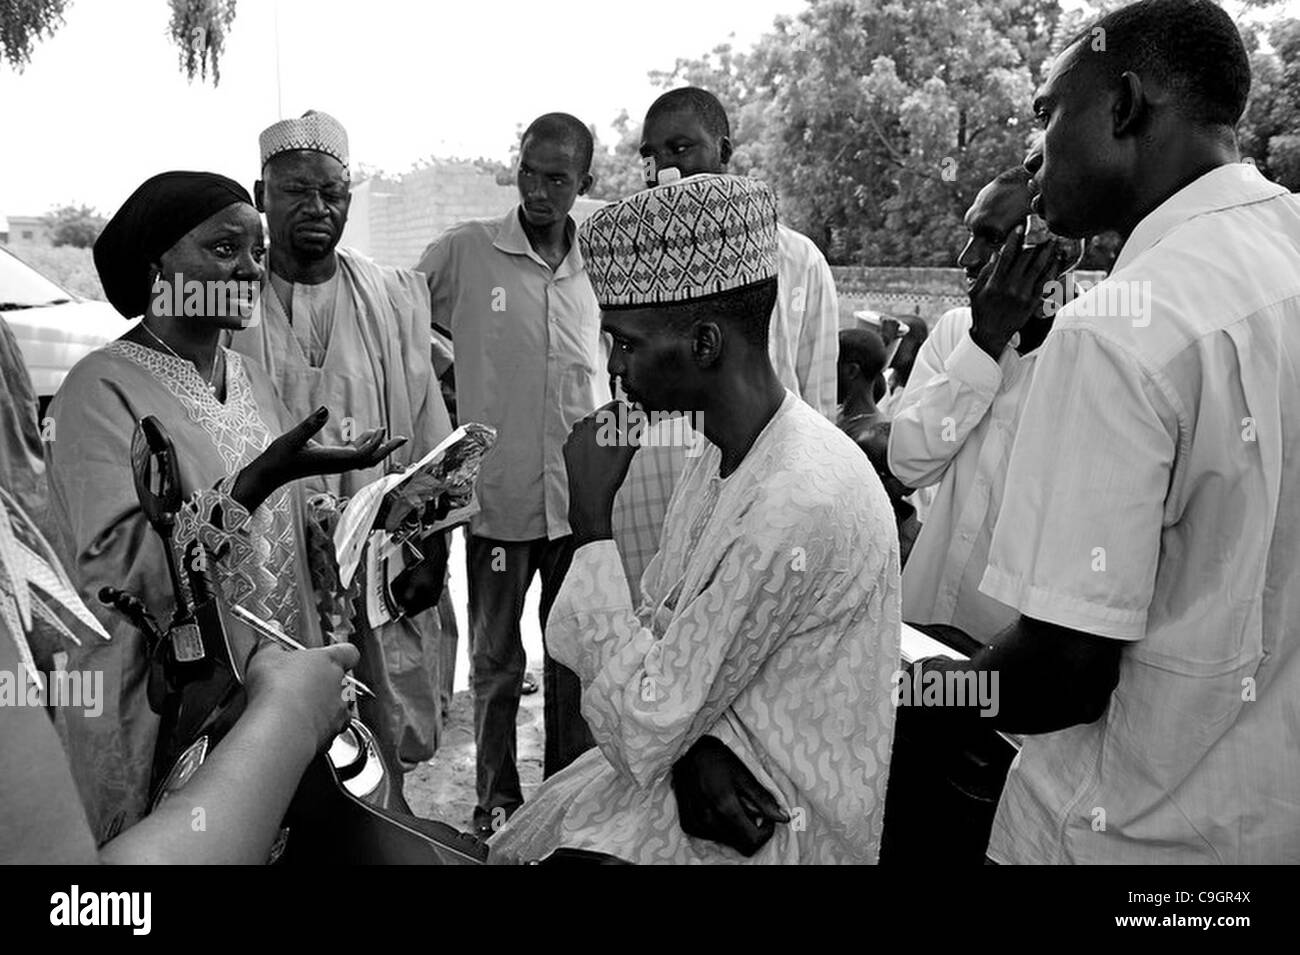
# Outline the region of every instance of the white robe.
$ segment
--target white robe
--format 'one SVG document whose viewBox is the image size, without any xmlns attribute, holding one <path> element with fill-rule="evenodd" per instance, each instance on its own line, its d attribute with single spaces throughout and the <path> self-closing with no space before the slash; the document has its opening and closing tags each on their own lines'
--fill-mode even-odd
<svg viewBox="0 0 1300 955">
<path fill-rule="evenodd" d="M 290 413 L 301 420 L 322 404 L 332 412 L 318 439 L 327 444 L 346 444 L 367 430 L 379 427 L 410 439 L 384 463 L 370 469 L 313 479 L 312 488 L 346 498 L 396 465 L 416 462 L 451 432 L 450 421 L 431 363 L 428 292 L 423 276 L 410 270 L 381 267 L 355 252 L 339 250 L 337 273 L 323 296 L 294 285 L 294 305 L 329 309 L 327 316 L 295 311 L 292 325 L 269 281 L 263 291 L 262 321 L 232 337 L 231 347 L 257 361 L 269 374 Z M 380 736 L 381 742 L 407 769 L 430 757 L 436 749 L 441 723 L 438 687 L 440 628 L 435 610 L 369 630 L 359 601 L 356 623 L 363 657 L 359 673 L 376 694 L 375 702 L 363 701 L 363 715 Z"/>
<path fill-rule="evenodd" d="M 712 445 L 687 464 L 668 510 L 662 546 L 643 575 L 641 609 L 635 613 L 616 545 L 608 540 L 579 548 L 552 610 L 545 637 L 552 654 L 581 677 L 583 713 L 599 746 L 547 781 L 491 841 L 493 862 L 537 859 L 562 846 L 608 853 L 632 862 L 874 863 L 878 856 L 893 731 L 890 677 L 899 667 L 899 558 L 893 513 L 881 484 L 856 444 L 790 392 L 734 473 L 719 479 L 720 451 Z M 740 757 L 791 818 L 753 858 L 682 833 L 670 781 L 671 766 L 700 736 L 715 735 Z"/>
</svg>

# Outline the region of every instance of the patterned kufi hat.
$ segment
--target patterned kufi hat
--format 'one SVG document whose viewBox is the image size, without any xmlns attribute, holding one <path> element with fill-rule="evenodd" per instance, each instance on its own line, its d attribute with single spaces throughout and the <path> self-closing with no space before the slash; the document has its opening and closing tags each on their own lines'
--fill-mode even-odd
<svg viewBox="0 0 1300 955">
<path fill-rule="evenodd" d="M 757 179 L 728 175 L 694 175 L 666 185 L 650 188 L 594 212 L 579 228 L 580 249 L 599 304 L 606 310 L 693 301 L 760 282 L 777 275 L 777 208 L 774 192 Z"/>
<path fill-rule="evenodd" d="M 347 133 L 341 123 L 327 113 L 309 110 L 299 118 L 282 120 L 270 126 L 259 135 L 262 168 L 274 156 L 287 151 L 310 150 L 324 153 L 335 158 L 346 168 L 349 163 L 349 155 Z"/>
</svg>

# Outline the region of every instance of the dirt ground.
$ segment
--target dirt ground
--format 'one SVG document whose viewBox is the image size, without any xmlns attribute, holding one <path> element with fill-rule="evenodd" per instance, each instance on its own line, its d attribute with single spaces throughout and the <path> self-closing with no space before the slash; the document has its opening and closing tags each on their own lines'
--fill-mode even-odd
<svg viewBox="0 0 1300 955">
<path fill-rule="evenodd" d="M 405 778 L 404 793 L 415 815 L 441 820 L 462 829 L 471 829 L 475 797 L 475 751 L 473 737 L 473 701 L 467 689 L 456 693 L 438 752 L 433 759 L 416 767 Z M 543 729 L 542 692 L 522 697 L 517 723 L 517 764 L 525 799 L 531 794 L 542 779 Z M 540 677 L 540 666 L 534 672 Z"/>
</svg>

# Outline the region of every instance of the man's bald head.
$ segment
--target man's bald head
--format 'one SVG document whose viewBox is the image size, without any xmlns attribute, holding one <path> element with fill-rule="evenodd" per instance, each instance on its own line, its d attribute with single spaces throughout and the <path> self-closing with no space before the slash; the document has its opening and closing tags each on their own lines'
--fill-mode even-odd
<svg viewBox="0 0 1300 955">
<path fill-rule="evenodd" d="M 724 172 L 732 153 L 729 124 L 725 110 L 719 100 L 711 93 L 697 87 L 685 87 L 668 91 L 660 96 L 648 110 L 643 124 L 640 154 L 646 164 L 646 180 L 649 185 L 660 181 L 660 173 L 666 169 L 676 169 L 682 177 L 699 174 Z"/>
<path fill-rule="evenodd" d="M 862 400 L 869 396 L 874 400 L 878 400 L 875 393 L 877 384 L 884 388 L 883 372 L 888 362 L 888 350 L 880 334 L 874 330 L 866 328 L 842 329 L 838 334 L 839 351 L 837 361 L 837 403 L 843 405 L 852 398 Z"/>
<path fill-rule="evenodd" d="M 579 174 L 584 175 L 589 172 L 594 152 L 594 142 L 591 130 L 576 117 L 570 114 L 559 112 L 540 115 L 525 130 L 521 139 L 521 148 L 532 140 L 542 140 L 559 145 L 571 150 L 579 168 Z"/>
<path fill-rule="evenodd" d="M 695 87 L 683 87 L 668 91 L 655 100 L 647 111 L 646 122 L 665 113 L 685 110 L 694 115 L 700 122 L 705 130 L 718 139 L 730 136 L 729 122 L 725 109 L 715 95 L 701 88 Z"/>
<path fill-rule="evenodd" d="M 852 328 L 839 331 L 839 354 L 838 361 L 843 364 L 852 364 L 857 365 L 862 376 L 869 381 L 874 381 L 875 377 L 884 371 L 888 358 L 888 352 L 882 338 L 876 331 L 864 328 Z"/>
</svg>

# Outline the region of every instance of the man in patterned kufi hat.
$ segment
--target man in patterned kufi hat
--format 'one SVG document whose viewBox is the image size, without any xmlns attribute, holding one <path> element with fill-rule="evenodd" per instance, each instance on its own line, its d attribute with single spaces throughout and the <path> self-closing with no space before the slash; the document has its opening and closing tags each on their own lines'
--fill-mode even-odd
<svg viewBox="0 0 1300 955">
<path fill-rule="evenodd" d="M 653 188 L 594 213 L 579 230 L 582 252 L 613 348 L 608 368 L 639 407 L 630 413 L 613 402 L 575 425 L 565 448 L 575 555 L 547 623 L 549 651 L 581 679 L 583 712 L 599 746 L 547 781 L 491 841 L 494 860 L 542 858 L 559 848 L 583 848 L 634 862 L 875 862 L 878 853 L 893 726 L 890 677 L 899 666 L 898 545 L 888 498 L 863 454 L 834 425 L 780 384 L 769 358 L 767 336 L 776 288 L 776 200 L 756 179 L 704 174 Z M 612 501 L 636 451 L 630 439 L 644 414 L 688 413 L 708 442 L 689 456 L 664 524 L 661 546 L 642 577 L 640 610 L 636 609 L 611 530 Z M 732 797 L 742 813 L 718 812 Z"/>
<path fill-rule="evenodd" d="M 257 207 L 266 214 L 270 242 L 260 321 L 234 334 L 229 346 L 264 367 L 287 407 L 302 416 L 325 404 L 332 412 L 319 440 L 342 445 L 373 427 L 410 439 L 389 461 L 404 466 L 419 460 L 450 433 L 450 421 L 430 359 L 429 298 L 423 276 L 413 270 L 381 266 L 355 250 L 339 248 L 350 204 L 349 150 L 346 129 L 327 112 L 312 111 L 271 125 L 259 135 L 260 177 L 253 189 Z M 441 704 L 437 693 L 442 635 L 437 611 L 429 608 L 446 597 L 444 589 L 445 540 L 437 533 L 421 542 L 424 559 L 405 568 L 393 584 L 407 591 L 406 615 L 372 627 L 363 609 L 348 619 L 344 605 L 322 607 L 335 639 L 343 639 L 355 625 L 362 657 L 357 673 L 376 693 L 360 702 L 361 716 L 374 730 L 391 763 L 407 771 L 434 753 L 441 727 Z M 312 489 L 347 498 L 383 474 L 384 466 L 318 479 Z"/>
<path fill-rule="evenodd" d="M 779 292 L 769 326 L 769 353 L 780 382 L 832 421 L 836 419 L 836 364 L 839 311 L 833 275 L 823 255 L 809 238 L 777 223 L 777 268 Z M 658 184 L 693 175 L 725 173 L 733 154 L 730 125 L 725 108 L 715 95 L 702 88 L 677 87 L 660 95 L 647 110 L 642 124 L 640 150 L 647 184 Z M 636 584 L 659 546 L 662 526 L 675 484 L 684 467 L 685 449 L 679 445 L 655 440 L 658 436 L 652 432 L 633 461 L 615 503 L 614 522 L 615 537 L 636 599 Z"/>
</svg>

